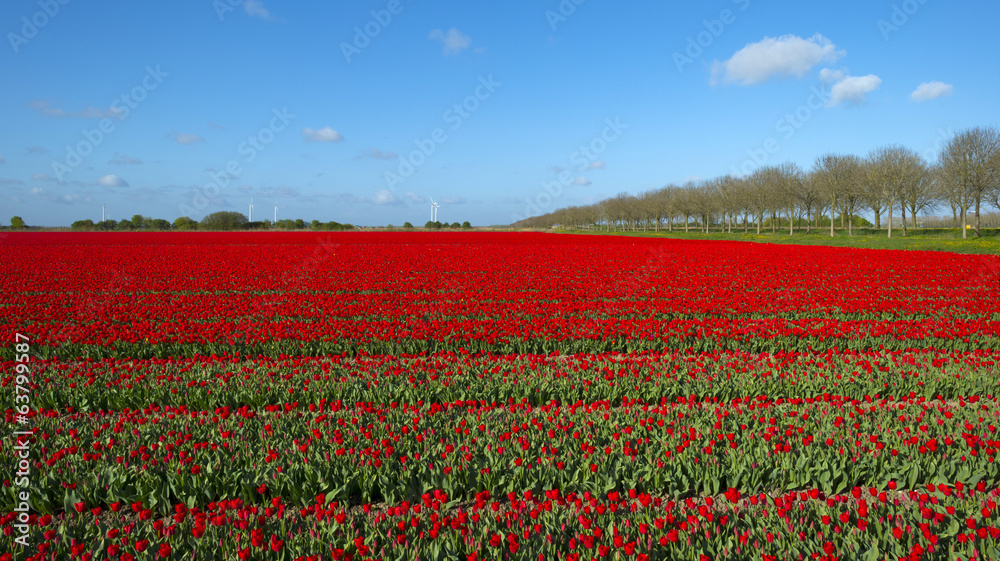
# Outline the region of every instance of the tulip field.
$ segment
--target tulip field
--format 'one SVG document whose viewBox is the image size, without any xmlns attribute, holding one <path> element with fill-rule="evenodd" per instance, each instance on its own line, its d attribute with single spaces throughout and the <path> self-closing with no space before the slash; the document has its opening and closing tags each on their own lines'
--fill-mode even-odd
<svg viewBox="0 0 1000 561">
<path fill-rule="evenodd" d="M 0 561 L 23 560 L 547 560 L 668 560 L 999 559 L 1000 550 L 1000 256 L 621 237 L 488 232 L 12 233 L 0 239 L 1 408 L 6 418 L 0 440 Z"/>
</svg>

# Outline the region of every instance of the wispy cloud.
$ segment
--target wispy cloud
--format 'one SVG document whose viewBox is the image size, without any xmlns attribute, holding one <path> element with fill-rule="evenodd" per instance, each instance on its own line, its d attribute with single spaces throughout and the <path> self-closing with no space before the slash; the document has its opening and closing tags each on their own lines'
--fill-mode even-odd
<svg viewBox="0 0 1000 561">
<path fill-rule="evenodd" d="M 254 17 L 257 17 L 264 20 L 268 20 L 272 19 L 270 12 L 266 9 L 261 1 L 257 0 L 244 0 L 244 9 L 247 14 Z"/>
<path fill-rule="evenodd" d="M 467 204 L 468 201 L 465 198 L 457 196 L 450 196 L 442 198 L 441 202 L 444 204 L 458 205 L 463 204 Z"/>
<path fill-rule="evenodd" d="M 463 34 L 456 28 L 451 28 L 448 32 L 444 32 L 440 29 L 435 29 L 430 32 L 429 38 L 441 41 L 443 45 L 443 52 L 447 55 L 454 55 L 469 47 L 471 43 L 471 38 Z"/>
<path fill-rule="evenodd" d="M 108 162 L 109 164 L 124 165 L 137 165 L 144 164 L 142 160 L 137 158 L 133 158 L 122 154 L 116 153 L 114 157 Z"/>
<path fill-rule="evenodd" d="M 394 152 L 390 151 L 382 151 L 376 148 L 369 148 L 361 153 L 357 159 L 368 158 L 383 160 L 393 160 L 398 159 L 398 155 Z"/>
<path fill-rule="evenodd" d="M 112 174 L 108 174 L 101 177 L 97 179 L 97 184 L 104 187 L 125 187 L 129 186 L 128 182 L 116 175 Z"/>
<path fill-rule="evenodd" d="M 919 102 L 933 100 L 942 97 L 951 95 L 953 92 L 953 86 L 939 81 L 932 81 L 920 84 L 915 91 L 911 93 L 911 100 Z"/>
<path fill-rule="evenodd" d="M 426 198 L 418 194 L 410 192 L 407 192 L 404 196 L 413 203 L 417 204 L 421 204 L 427 202 Z"/>
<path fill-rule="evenodd" d="M 47 173 L 36 173 L 31 176 L 31 181 L 50 182 L 57 182 L 58 180 L 52 177 Z"/>
<path fill-rule="evenodd" d="M 590 180 L 585 177 L 581 177 L 574 178 L 573 184 L 579 186 L 588 186 L 592 184 Z"/>
<path fill-rule="evenodd" d="M 183 145 L 190 145 L 204 141 L 204 139 L 198 135 L 193 133 L 183 133 L 174 132 L 168 133 L 167 138 L 170 138 Z"/>
<path fill-rule="evenodd" d="M 54 118 L 82 118 L 86 119 L 117 118 L 122 116 L 122 110 L 113 107 L 103 110 L 93 106 L 88 106 L 80 111 L 68 111 L 58 107 L 53 106 L 52 102 L 41 99 L 37 99 L 28 103 L 28 107 L 43 115 Z"/>
<path fill-rule="evenodd" d="M 26 148 L 27 154 L 45 154 L 49 153 L 49 150 L 43 147 L 39 146 L 31 146 Z"/>
<path fill-rule="evenodd" d="M 339 142 L 344 140 L 343 136 L 337 131 L 328 126 L 317 130 L 307 127 L 302 130 L 302 134 L 304 141 L 311 142 Z"/>
<path fill-rule="evenodd" d="M 397 196 L 387 189 L 378 190 L 372 198 L 372 204 L 383 206 L 398 205 L 401 201 Z"/>
</svg>

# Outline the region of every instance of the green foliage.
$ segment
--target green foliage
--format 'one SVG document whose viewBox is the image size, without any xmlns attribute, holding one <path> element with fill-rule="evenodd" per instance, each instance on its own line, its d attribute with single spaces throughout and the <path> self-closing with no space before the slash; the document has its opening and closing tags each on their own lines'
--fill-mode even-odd
<svg viewBox="0 0 1000 561">
<path fill-rule="evenodd" d="M 408 222 L 404 222 L 403 227 L 405 229 L 413 229 L 414 227 L 411 223 L 407 221 Z"/>
<path fill-rule="evenodd" d="M 461 228 L 467 230 L 471 229 L 472 227 L 469 221 L 466 221 L 462 223 Z"/>
<path fill-rule="evenodd" d="M 199 225 L 199 229 L 204 230 L 220 230 L 224 231 L 241 230 L 247 227 L 248 221 L 246 216 L 236 211 L 220 211 L 211 214 L 203 218 Z"/>
<path fill-rule="evenodd" d="M 89 231 L 94 229 L 95 225 L 93 221 L 89 219 L 75 221 L 71 225 L 71 229 L 74 231 Z"/>
<path fill-rule="evenodd" d="M 197 230 L 198 226 L 198 222 L 186 216 L 177 218 L 174 222 L 173 225 L 176 230 L 183 231 Z"/>
<path fill-rule="evenodd" d="M 15 216 L 11 218 L 11 228 L 20 229 L 25 228 L 25 223 L 23 219 L 19 216 Z"/>
</svg>

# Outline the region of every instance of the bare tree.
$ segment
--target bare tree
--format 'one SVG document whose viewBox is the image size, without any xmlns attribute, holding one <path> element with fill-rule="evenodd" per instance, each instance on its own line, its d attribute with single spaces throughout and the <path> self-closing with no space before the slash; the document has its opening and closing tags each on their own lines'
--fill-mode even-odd
<svg viewBox="0 0 1000 561">
<path fill-rule="evenodd" d="M 974 127 L 960 132 L 947 143 L 942 154 L 942 168 L 950 181 L 961 183 L 969 192 L 974 206 L 975 218 L 974 228 L 976 236 L 980 237 L 981 213 L 982 200 L 995 190 L 1000 180 L 1000 169 L 997 164 L 1000 157 L 1000 134 L 996 127 Z M 963 217 L 963 231 L 966 225 Z"/>
<path fill-rule="evenodd" d="M 793 163 L 784 163 L 779 166 L 775 179 L 775 196 L 781 203 L 789 222 L 789 235 L 794 234 L 794 227 L 796 218 L 801 202 L 802 191 L 804 190 L 804 175 L 800 167 Z"/>
</svg>

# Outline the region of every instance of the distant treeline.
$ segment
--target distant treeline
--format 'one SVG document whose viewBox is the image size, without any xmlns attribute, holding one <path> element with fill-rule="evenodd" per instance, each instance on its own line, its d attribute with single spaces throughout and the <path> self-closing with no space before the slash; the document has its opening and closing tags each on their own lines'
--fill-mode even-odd
<svg viewBox="0 0 1000 561">
<path fill-rule="evenodd" d="M 205 216 L 200 222 L 185 216 L 178 218 L 171 223 L 167 220 L 135 215 L 131 219 L 119 220 L 107 220 L 95 222 L 89 219 L 72 222 L 71 228 L 75 231 L 135 231 L 139 230 L 156 231 L 193 231 L 197 230 L 216 231 L 259 230 L 303 230 L 332 231 L 351 230 L 355 227 L 350 224 L 342 224 L 334 221 L 326 222 L 315 220 L 308 223 L 301 219 L 286 219 L 273 222 L 269 220 L 252 222 L 243 214 L 233 211 L 221 211 Z"/>
</svg>

